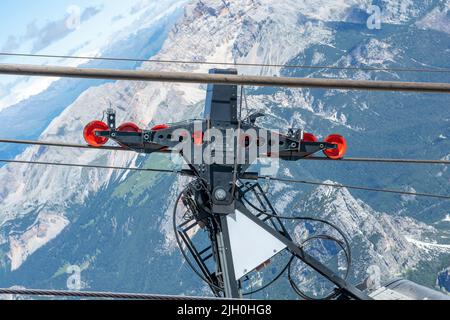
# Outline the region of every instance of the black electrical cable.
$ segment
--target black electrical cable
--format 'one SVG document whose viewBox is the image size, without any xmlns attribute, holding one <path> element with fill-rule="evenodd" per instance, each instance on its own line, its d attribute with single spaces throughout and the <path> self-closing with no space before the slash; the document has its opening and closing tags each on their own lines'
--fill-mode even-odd
<svg viewBox="0 0 450 320">
<path fill-rule="evenodd" d="M 298 287 L 291 275 L 291 267 L 292 261 L 288 268 L 288 280 L 294 292 L 304 299 L 307 300 L 328 300 L 336 298 L 339 294 L 339 289 L 335 289 L 330 293 L 321 298 L 312 297 L 307 294 Z M 348 278 L 350 267 L 351 262 L 345 247 L 343 243 L 336 238 L 328 235 L 324 235 L 320 234 L 322 235 L 317 235 L 310 237 L 303 241 L 300 247 L 302 250 L 306 243 L 317 239 L 324 240 L 329 240 L 335 242 L 342 250 L 346 256 L 347 264 L 346 275 L 345 273 L 344 279 L 347 280 Z"/>
<path fill-rule="evenodd" d="M 293 259 L 294 259 L 294 255 L 291 255 L 291 257 L 287 264 L 285 266 L 273 279 L 263 286 L 257 289 L 247 292 L 243 293 L 243 296 L 246 296 L 254 294 L 259 292 L 262 291 L 270 286 L 274 283 L 285 273 Z"/>
<path fill-rule="evenodd" d="M 246 198 L 244 193 L 241 192 L 241 198 L 254 209 L 260 213 L 267 216 L 274 217 L 281 219 L 294 220 L 301 220 L 312 221 L 322 223 L 329 226 L 338 232 L 342 238 L 343 242 L 336 238 L 332 236 L 326 235 L 318 235 L 310 237 L 303 241 L 300 247 L 303 247 L 306 243 L 315 239 L 322 239 L 329 240 L 333 241 L 339 245 L 343 251 L 346 257 L 347 267 L 344 279 L 348 279 L 350 272 L 352 261 L 351 249 L 350 244 L 344 232 L 338 227 L 334 224 L 328 221 L 322 219 L 309 217 L 298 217 L 282 216 L 275 214 L 271 214 L 257 207 Z M 288 271 L 288 279 L 291 286 L 294 291 L 301 297 L 308 300 L 323 300 L 332 299 L 339 295 L 339 291 L 333 290 L 335 291 L 322 298 L 317 298 L 309 296 L 300 290 L 293 280 L 291 276 L 291 265 L 293 261 L 293 257 L 286 267 Z M 286 269 L 282 269 L 284 270 L 277 276 L 275 280 L 277 280 L 283 274 Z M 264 287 L 264 289 L 269 286 L 268 285 Z"/>
<path fill-rule="evenodd" d="M 186 262 L 195 274 L 207 284 L 211 287 L 212 287 L 219 291 L 223 291 L 223 288 L 220 287 L 216 285 L 203 276 L 195 267 L 193 263 L 190 260 L 188 256 L 183 248 L 182 244 L 179 238 L 177 225 L 176 218 L 177 210 L 177 206 L 184 192 L 181 192 L 177 197 L 175 203 L 173 212 L 173 216 L 172 220 L 173 224 L 173 229 L 175 236 L 176 241 L 179 248 Z"/>
<path fill-rule="evenodd" d="M 344 67 L 332 66 L 310 65 L 292 65 L 253 63 L 223 62 L 202 61 L 188 60 L 160 59 L 143 59 L 133 58 L 111 57 L 76 56 L 70 55 L 33 54 L 19 53 L 0 52 L 0 56 L 30 57 L 39 58 L 79 59 L 88 60 L 120 61 L 127 62 L 148 62 L 155 63 L 178 64 L 219 65 L 253 67 L 267 67 L 293 69 L 319 69 L 342 70 L 365 71 L 406 72 L 429 73 L 450 73 L 450 69 L 442 68 L 430 68 L 426 69 L 414 68 L 390 68 L 368 67 Z"/>
<path fill-rule="evenodd" d="M 242 195 L 241 198 L 248 204 L 253 208 L 264 215 L 285 220 L 298 220 L 311 221 L 324 224 L 327 225 L 337 231 L 343 239 L 345 243 L 348 253 L 350 262 L 350 266 L 352 264 L 351 247 L 346 235 L 345 234 L 342 229 L 341 229 L 334 224 L 326 220 L 321 219 L 319 218 L 299 216 L 284 216 L 276 214 L 271 214 L 258 208 L 248 200 L 245 196 L 246 195 Z"/>
<path fill-rule="evenodd" d="M 223 288 L 220 287 L 211 282 L 207 279 L 195 268 L 193 263 L 190 260 L 182 246 L 182 244 L 179 238 L 178 232 L 177 230 L 176 219 L 177 205 L 184 193 L 183 190 L 178 196 L 175 202 L 174 210 L 173 215 L 173 227 L 177 244 L 184 258 L 189 266 L 196 275 L 207 284 L 212 287 L 220 291 L 223 291 Z M 291 262 L 293 258 L 292 256 L 290 260 L 286 265 L 276 277 L 275 277 L 268 283 L 262 287 L 257 289 L 250 292 L 243 293 L 243 297 L 244 296 L 250 295 L 261 291 L 268 287 L 280 278 L 284 274 L 287 269 L 290 262 Z"/>
</svg>

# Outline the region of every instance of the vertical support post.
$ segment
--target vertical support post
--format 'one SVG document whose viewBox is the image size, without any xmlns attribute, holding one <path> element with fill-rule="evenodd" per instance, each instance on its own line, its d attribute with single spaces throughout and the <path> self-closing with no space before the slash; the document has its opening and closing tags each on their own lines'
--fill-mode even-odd
<svg viewBox="0 0 450 320">
<path fill-rule="evenodd" d="M 224 286 L 224 291 L 225 297 L 230 298 L 241 298 L 240 289 L 238 283 L 235 278 L 235 273 L 233 261 L 231 253 L 231 248 L 229 236 L 228 232 L 228 228 L 226 216 L 221 216 L 220 221 L 221 227 L 220 225 L 221 230 L 217 234 L 218 251 L 220 260 L 219 262 L 223 280 Z"/>
<path fill-rule="evenodd" d="M 234 198 L 230 191 L 230 181 L 233 181 L 233 174 L 234 166 L 226 163 L 221 165 L 213 164 L 206 166 L 204 173 L 204 177 L 207 183 L 213 198 L 212 214 L 217 216 L 218 230 L 216 235 L 218 259 L 217 263 L 219 267 L 224 287 L 224 295 L 228 298 L 240 298 L 241 295 L 238 281 L 236 279 L 229 235 L 227 220 L 227 215 L 234 213 L 236 204 Z M 237 85 L 216 85 L 210 84 L 208 87 L 204 115 L 210 126 L 223 131 L 230 128 L 237 128 L 238 121 L 237 116 Z M 233 69 L 212 69 L 209 73 L 216 74 L 237 74 L 237 71 Z M 223 197 L 218 198 L 214 196 L 219 189 Z"/>
</svg>

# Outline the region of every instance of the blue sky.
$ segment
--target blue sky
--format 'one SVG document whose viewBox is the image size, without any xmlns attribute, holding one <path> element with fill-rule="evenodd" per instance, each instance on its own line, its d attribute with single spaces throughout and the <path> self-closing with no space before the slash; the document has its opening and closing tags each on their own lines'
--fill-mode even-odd
<svg viewBox="0 0 450 320">
<path fill-rule="evenodd" d="M 60 38 L 65 35 L 60 32 L 73 10 L 74 6 L 79 8 L 81 14 L 86 13 L 90 10 L 92 17 L 92 11 L 95 7 L 99 12 L 106 4 L 110 7 L 116 7 L 119 14 L 124 1 L 112 0 L 60 0 L 56 1 L 52 0 L 38 0 L 34 1 L 26 0 L 2 0 L 0 3 L 0 50 L 12 52 L 20 49 L 28 51 L 37 51 L 44 48 L 46 44 L 51 43 L 53 39 L 48 37 Z M 38 43 L 18 46 L 29 40 L 40 41 L 38 34 L 43 34 L 42 38 L 46 40 L 43 44 Z M 136 3 L 140 1 L 127 1 L 130 3 Z M 70 29 L 65 32 L 69 33 Z"/>
<path fill-rule="evenodd" d="M 100 56 L 114 42 L 120 40 L 158 20 L 158 15 L 168 12 L 183 5 L 186 0 L 48 0 L 0 0 L 0 52 L 92 56 Z M 55 78 L 31 78 L 7 76 L 0 76 L 0 110 L 41 92 L 47 88 Z M 81 60 L 41 58 L 9 57 L 0 57 L 0 63 L 45 64 L 75 66 L 88 62 Z M 75 12 L 78 18 L 74 18 Z"/>
<path fill-rule="evenodd" d="M 25 34 L 28 27 L 34 20 L 39 27 L 47 23 L 62 18 L 68 14 L 68 8 L 73 5 L 77 5 L 81 8 L 100 6 L 105 1 L 85 0 L 37 0 L 33 1 L 27 0 L 2 0 L 0 3 L 0 46 L 2 46 L 7 40 L 9 36 L 21 34 L 21 35 Z"/>
</svg>

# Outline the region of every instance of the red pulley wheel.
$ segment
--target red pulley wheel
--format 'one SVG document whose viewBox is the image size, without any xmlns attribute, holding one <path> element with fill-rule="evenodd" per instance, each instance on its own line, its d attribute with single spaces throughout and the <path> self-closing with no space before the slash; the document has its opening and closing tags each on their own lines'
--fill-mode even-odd
<svg viewBox="0 0 450 320">
<path fill-rule="evenodd" d="M 108 137 L 104 137 L 96 136 L 95 133 L 97 131 L 104 131 L 109 130 L 109 128 L 107 124 L 101 121 L 97 120 L 96 120 L 87 124 L 84 129 L 83 133 L 85 141 L 91 146 L 98 147 L 104 145 L 109 139 Z"/>
<path fill-rule="evenodd" d="M 122 132 L 140 132 L 141 130 L 136 124 L 129 122 L 125 122 L 127 123 L 124 123 L 117 128 L 117 131 Z"/>
<path fill-rule="evenodd" d="M 192 135 L 193 141 L 195 145 L 201 145 L 203 144 L 204 134 L 202 131 L 195 131 Z"/>
<path fill-rule="evenodd" d="M 141 132 L 141 129 L 135 124 L 131 122 L 128 122 L 121 124 L 116 130 L 120 132 Z M 122 147 L 126 147 L 127 146 L 123 144 L 119 142 L 118 142 Z"/>
<path fill-rule="evenodd" d="M 153 131 L 157 131 L 165 129 L 168 129 L 169 127 L 168 125 L 164 124 L 159 124 L 157 125 L 156 125 L 152 128 L 150 129 Z"/>
<path fill-rule="evenodd" d="M 323 151 L 326 156 L 331 159 L 336 160 L 343 158 L 347 150 L 347 143 L 344 137 L 338 134 L 333 134 L 328 136 L 325 140 L 325 142 L 338 145 L 336 149 L 328 149 Z"/>
<path fill-rule="evenodd" d="M 303 141 L 306 142 L 317 142 L 318 140 L 314 135 L 310 133 L 304 132 L 303 135 Z"/>
</svg>

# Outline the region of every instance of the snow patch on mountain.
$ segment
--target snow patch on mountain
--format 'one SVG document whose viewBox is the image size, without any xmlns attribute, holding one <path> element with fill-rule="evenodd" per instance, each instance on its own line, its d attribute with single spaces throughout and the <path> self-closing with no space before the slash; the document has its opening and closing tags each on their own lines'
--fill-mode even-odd
<svg viewBox="0 0 450 320">
<path fill-rule="evenodd" d="M 418 17 L 423 13 L 424 9 L 428 8 L 433 2 L 433 0 L 426 0 L 420 1 L 420 5 L 416 0 L 381 0 L 382 13 L 382 17 L 383 23 L 403 24 L 409 22 L 414 19 Z"/>
<path fill-rule="evenodd" d="M 300 209 L 302 213 L 316 212 L 319 217 L 333 223 L 345 232 L 350 240 L 353 251 L 358 253 L 354 260 L 354 273 L 361 281 L 365 277 L 367 270 L 372 264 L 379 267 L 382 275 L 387 279 L 400 275 L 406 270 L 414 268 L 418 262 L 440 253 L 443 251 L 431 251 L 425 236 L 429 233 L 433 233 L 437 231 L 432 227 L 408 217 L 396 216 L 376 211 L 362 201 L 353 197 L 347 189 L 343 188 L 338 189 L 325 186 L 321 186 L 316 189 L 305 199 L 301 201 Z M 434 249 L 447 250 L 447 245 L 432 245 Z M 335 183 L 330 180 L 326 183 Z"/>
<path fill-rule="evenodd" d="M 423 29 L 429 29 L 444 32 L 450 34 L 450 1 L 447 0 L 441 5 L 434 8 L 433 10 L 420 20 L 416 22 L 416 26 Z"/>
<path fill-rule="evenodd" d="M 272 119 L 275 118 L 279 127 L 292 127 L 305 128 L 307 124 L 302 118 L 299 113 L 294 111 L 293 117 L 290 119 L 283 119 L 278 117 L 279 112 L 279 108 L 301 109 L 306 110 L 312 113 L 317 117 L 328 121 L 334 124 L 342 126 L 355 131 L 361 131 L 361 128 L 349 124 L 347 117 L 337 106 L 327 105 L 326 107 L 321 100 L 316 100 L 309 90 L 299 90 L 283 89 L 271 95 L 253 95 L 248 98 L 248 102 L 252 107 L 252 108 L 260 111 L 271 117 Z"/>
<path fill-rule="evenodd" d="M 432 242 L 426 242 L 422 241 L 412 238 L 409 236 L 405 236 L 406 240 L 413 244 L 419 248 L 427 252 L 431 252 L 435 251 L 442 252 L 450 252 L 450 245 L 434 243 Z"/>
</svg>

